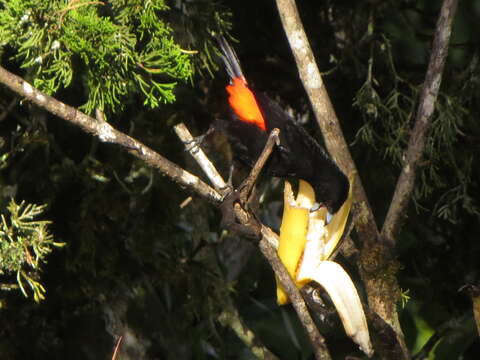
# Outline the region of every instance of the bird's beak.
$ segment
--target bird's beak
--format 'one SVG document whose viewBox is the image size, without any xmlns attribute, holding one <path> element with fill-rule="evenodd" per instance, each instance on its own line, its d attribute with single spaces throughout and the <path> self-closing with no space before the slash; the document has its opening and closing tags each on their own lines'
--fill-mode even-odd
<svg viewBox="0 0 480 360">
<path fill-rule="evenodd" d="M 326 225 L 330 224 L 330 223 L 333 218 L 333 214 L 332 214 L 328 211 L 327 210 L 326 219 L 326 223 L 325 223 Z"/>
<path fill-rule="evenodd" d="M 317 202 L 316 201 L 310 209 L 310 213 L 314 212 L 320 209 L 322 205 L 323 204 L 321 204 Z"/>
<path fill-rule="evenodd" d="M 310 213 L 312 213 L 320 209 L 323 205 L 317 202 L 316 201 L 310 209 Z M 331 221 L 333 218 L 333 214 L 329 211 L 327 210 L 325 222 L 325 225 L 328 225 Z"/>
</svg>

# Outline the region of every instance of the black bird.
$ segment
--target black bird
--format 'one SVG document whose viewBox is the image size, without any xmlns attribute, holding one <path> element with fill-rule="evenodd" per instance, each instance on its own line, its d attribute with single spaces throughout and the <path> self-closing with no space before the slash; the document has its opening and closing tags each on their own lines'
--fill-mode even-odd
<svg viewBox="0 0 480 360">
<path fill-rule="evenodd" d="M 248 85 L 235 52 L 223 37 L 219 37 L 218 41 L 223 54 L 222 58 L 230 79 L 230 84 L 225 87 L 229 95 L 228 100 L 234 117 L 223 125 L 232 144 L 235 156 L 249 167 L 253 166 L 264 147 L 270 132 L 277 127 L 280 131 L 280 145 L 276 146 L 265 168 L 267 174 L 274 177 L 302 179 L 309 183 L 314 189 L 317 203 L 321 206 L 325 206 L 331 215 L 337 212 L 347 198 L 349 189 L 349 180 L 320 145 L 275 102 L 261 92 L 254 92 Z"/>
</svg>

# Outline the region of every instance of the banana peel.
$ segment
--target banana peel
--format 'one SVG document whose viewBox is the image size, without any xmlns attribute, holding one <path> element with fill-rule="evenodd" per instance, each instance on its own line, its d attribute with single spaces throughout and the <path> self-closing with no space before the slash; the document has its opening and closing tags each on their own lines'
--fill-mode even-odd
<svg viewBox="0 0 480 360">
<path fill-rule="evenodd" d="M 366 319 L 363 310 L 361 302 L 355 287 L 350 277 L 338 263 L 331 261 L 321 261 L 315 269 L 305 278 L 299 279 L 302 280 L 314 281 L 322 286 L 328 294 L 334 305 L 338 313 L 344 327 L 346 334 L 359 346 L 362 351 L 370 357 L 374 353 L 371 344 Z"/>
<path fill-rule="evenodd" d="M 311 213 L 310 210 L 316 201 L 313 189 L 308 183 L 302 180 L 299 181 L 299 191 L 295 199 L 290 183 L 286 180 L 284 195 L 284 209 L 280 234 L 278 254 L 298 288 L 312 281 L 321 285 L 329 295 L 339 315 L 347 335 L 370 357 L 373 353 L 366 320 L 359 296 L 353 283 L 349 276 L 339 264 L 330 260 L 343 234 L 353 201 L 352 191 L 354 175 L 349 176 L 350 186 L 348 198 L 333 218 L 326 226 L 327 209 L 323 208 Z M 288 295 L 277 281 L 277 304 L 282 305 L 289 303 Z"/>
</svg>

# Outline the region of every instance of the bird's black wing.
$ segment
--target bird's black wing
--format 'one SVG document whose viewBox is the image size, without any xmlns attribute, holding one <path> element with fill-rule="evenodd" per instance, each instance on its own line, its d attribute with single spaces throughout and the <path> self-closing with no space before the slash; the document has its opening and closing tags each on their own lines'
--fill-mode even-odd
<svg viewBox="0 0 480 360">
<path fill-rule="evenodd" d="M 308 134 L 303 127 L 298 124 L 275 102 L 263 94 L 259 93 L 257 99 L 266 121 L 268 132 L 275 128 L 280 128 L 280 143 L 269 164 L 268 171 L 272 176 L 300 178 L 308 182 L 314 187 L 317 201 L 325 204 L 336 212 L 346 199 L 349 187 L 348 179 L 317 141 Z"/>
</svg>

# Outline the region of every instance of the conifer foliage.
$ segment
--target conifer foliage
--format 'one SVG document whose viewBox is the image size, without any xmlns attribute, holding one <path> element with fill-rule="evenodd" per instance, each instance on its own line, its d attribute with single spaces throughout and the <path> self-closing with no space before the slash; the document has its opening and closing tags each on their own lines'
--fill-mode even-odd
<svg viewBox="0 0 480 360">
<path fill-rule="evenodd" d="M 127 97 L 133 93 L 141 93 L 145 104 L 154 109 L 163 103 L 170 103 L 175 100 L 174 89 L 177 81 L 188 81 L 192 74 L 192 65 L 188 54 L 172 39 L 172 29 L 162 18 L 168 7 L 165 0 L 142 1 L 138 0 L 130 1 L 115 0 L 106 2 L 77 0 L 68 1 L 22 0 L 7 0 L 0 11 L 0 46 L 5 49 L 5 44 L 13 50 L 13 58 L 27 71 L 35 86 L 49 94 L 53 94 L 60 89 L 68 87 L 73 81 L 82 81 L 86 95 L 81 109 L 89 113 L 98 108 L 107 114 L 122 110 Z"/>
</svg>

